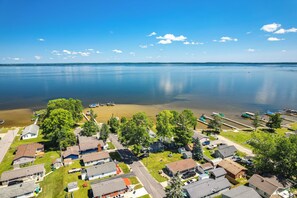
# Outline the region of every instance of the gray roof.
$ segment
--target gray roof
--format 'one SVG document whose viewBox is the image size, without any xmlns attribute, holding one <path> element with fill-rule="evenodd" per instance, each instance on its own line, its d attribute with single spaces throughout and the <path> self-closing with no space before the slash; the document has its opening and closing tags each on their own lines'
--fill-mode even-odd
<svg viewBox="0 0 297 198">
<path fill-rule="evenodd" d="M 36 186 L 34 181 L 29 181 L 27 182 L 21 183 L 14 185 L 2 188 L 0 188 L 0 197 L 3 198 L 9 198 L 22 196 L 22 195 L 34 192 L 38 186 L 37 184 Z"/>
<path fill-rule="evenodd" d="M 217 152 L 218 152 L 224 157 L 229 157 L 233 155 L 234 155 L 234 154 L 237 150 L 235 146 L 231 145 L 232 146 L 222 145 L 224 146 L 219 146 Z"/>
<path fill-rule="evenodd" d="M 74 189 L 78 187 L 78 182 L 71 182 L 70 184 L 69 182 L 67 186 L 68 190 Z"/>
<path fill-rule="evenodd" d="M 240 186 L 235 188 L 234 188 L 226 192 L 222 193 L 223 195 L 223 197 L 230 198 L 261 198 L 261 196 L 252 188 L 245 186 Z"/>
<path fill-rule="evenodd" d="M 225 176 L 227 173 L 224 168 L 218 168 L 208 171 L 217 178 L 218 177 Z"/>
<path fill-rule="evenodd" d="M 198 138 L 200 140 L 204 138 L 210 138 L 206 135 L 202 134 L 202 133 L 195 130 L 193 130 L 194 132 L 192 137 L 195 139 Z"/>
<path fill-rule="evenodd" d="M 221 191 L 222 190 L 227 189 L 231 187 L 231 185 L 227 179 L 225 178 L 219 178 L 215 180 L 213 179 L 207 178 L 193 183 L 185 186 L 183 187 L 190 197 L 191 198 L 202 198 L 216 193 Z"/>
<path fill-rule="evenodd" d="M 99 140 L 94 137 L 79 136 L 79 147 L 80 151 L 84 151 L 93 149 L 97 149 L 99 144 L 100 144 L 101 148 L 102 147 L 106 144 L 101 140 Z"/>
<path fill-rule="evenodd" d="M 108 173 L 113 172 L 117 170 L 116 165 L 114 162 L 108 162 L 106 163 L 94 166 L 87 168 L 86 167 L 86 171 L 89 178 L 90 177 L 103 174 L 104 173 Z"/>
<path fill-rule="evenodd" d="M 116 178 L 118 179 L 114 179 L 98 183 L 94 184 L 91 184 L 91 186 L 93 193 L 93 197 L 99 197 L 103 195 L 109 194 L 115 192 L 127 189 L 127 187 L 123 179 L 124 178 Z"/>
<path fill-rule="evenodd" d="M 39 165 L 28 166 L 28 167 L 12 170 L 6 171 L 2 173 L 1 177 L 1 181 L 7 181 L 25 177 L 36 174 L 37 173 L 43 172 L 45 171 L 44 166 L 44 164 L 37 164 Z"/>
<path fill-rule="evenodd" d="M 39 130 L 39 126 L 35 124 L 31 124 L 33 125 L 30 125 L 26 127 L 25 128 L 22 133 L 22 137 L 23 136 L 30 133 L 37 135 Z"/>
</svg>

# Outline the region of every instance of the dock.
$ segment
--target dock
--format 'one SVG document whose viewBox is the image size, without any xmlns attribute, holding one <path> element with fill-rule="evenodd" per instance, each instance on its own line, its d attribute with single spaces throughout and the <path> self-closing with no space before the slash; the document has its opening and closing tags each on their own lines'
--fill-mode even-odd
<svg viewBox="0 0 297 198">
<path fill-rule="evenodd" d="M 223 117 L 221 116 L 222 119 L 232 122 L 247 128 L 252 128 L 253 130 L 253 127 L 245 124 L 243 123 L 241 123 L 232 119 L 225 117 Z M 214 112 L 214 115 L 219 115 L 219 114 Z"/>
<path fill-rule="evenodd" d="M 285 120 L 291 122 L 297 122 L 297 120 L 295 120 L 282 116 L 281 116 L 283 120 Z"/>
<path fill-rule="evenodd" d="M 226 123 L 222 122 L 222 124 L 232 129 L 234 129 L 238 130 L 240 129 L 236 127 Z M 205 118 L 211 120 L 212 120 L 214 119 L 205 115 L 204 116 Z"/>
<path fill-rule="evenodd" d="M 90 121 L 86 114 L 84 113 L 82 113 L 84 117 L 87 121 Z"/>
</svg>

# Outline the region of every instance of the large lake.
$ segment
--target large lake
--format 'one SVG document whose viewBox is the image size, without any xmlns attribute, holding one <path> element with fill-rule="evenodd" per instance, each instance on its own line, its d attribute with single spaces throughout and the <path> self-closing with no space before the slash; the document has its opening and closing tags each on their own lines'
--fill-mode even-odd
<svg viewBox="0 0 297 198">
<path fill-rule="evenodd" d="M 0 109 L 31 108 L 37 108 L 45 105 L 49 99 L 64 97 L 80 98 L 85 104 L 101 102 L 112 102 L 126 104 L 170 104 L 187 108 L 218 109 L 222 111 L 255 111 L 278 110 L 286 107 L 297 109 L 297 64 L 191 64 L 103 64 L 81 65 L 60 65 L 0 66 Z"/>
</svg>

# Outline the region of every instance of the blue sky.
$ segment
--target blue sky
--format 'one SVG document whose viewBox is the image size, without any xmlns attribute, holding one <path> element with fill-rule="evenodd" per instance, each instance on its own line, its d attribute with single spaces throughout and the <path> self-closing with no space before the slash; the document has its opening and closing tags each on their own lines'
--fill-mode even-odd
<svg viewBox="0 0 297 198">
<path fill-rule="evenodd" d="M 91 62 L 190 62 L 223 61 L 260 62 L 297 61 L 297 0 L 275 0 L 214 0 L 210 1 L 194 0 L 92 0 L 85 1 L 77 0 L 68 1 L 60 0 L 30 0 L 26 1 L 12 0 L 0 0 L 0 63 L 38 63 Z"/>
</svg>

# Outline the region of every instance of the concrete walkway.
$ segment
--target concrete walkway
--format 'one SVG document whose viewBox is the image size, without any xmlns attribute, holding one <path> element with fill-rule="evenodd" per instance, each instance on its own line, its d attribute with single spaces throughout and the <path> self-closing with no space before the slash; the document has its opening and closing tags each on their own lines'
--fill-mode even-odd
<svg viewBox="0 0 297 198">
<path fill-rule="evenodd" d="M 219 135 L 217 136 L 220 141 L 228 145 L 233 145 L 240 151 L 245 153 L 249 156 L 253 156 L 255 155 L 251 152 L 253 151 L 240 145 L 220 135 Z"/>
<path fill-rule="evenodd" d="M 19 130 L 19 128 L 17 128 L 13 130 L 9 130 L 6 134 L 2 139 L 0 142 L 0 163 L 1 163 L 6 154 L 12 143 Z"/>
</svg>

